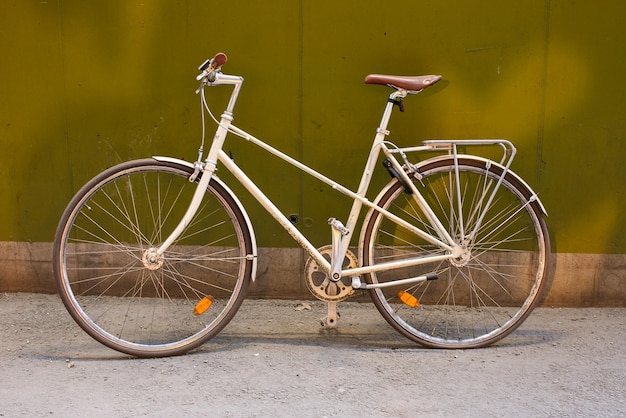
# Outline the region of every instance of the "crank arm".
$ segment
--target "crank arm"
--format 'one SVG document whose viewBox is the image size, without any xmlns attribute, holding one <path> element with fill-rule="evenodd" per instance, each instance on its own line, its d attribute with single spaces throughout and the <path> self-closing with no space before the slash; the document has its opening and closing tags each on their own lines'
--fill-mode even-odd
<svg viewBox="0 0 626 418">
<path fill-rule="evenodd" d="M 321 320 L 322 326 L 327 326 L 331 328 L 334 328 L 337 324 L 338 317 L 338 313 L 336 308 L 337 302 L 327 302 L 327 316 Z"/>
</svg>

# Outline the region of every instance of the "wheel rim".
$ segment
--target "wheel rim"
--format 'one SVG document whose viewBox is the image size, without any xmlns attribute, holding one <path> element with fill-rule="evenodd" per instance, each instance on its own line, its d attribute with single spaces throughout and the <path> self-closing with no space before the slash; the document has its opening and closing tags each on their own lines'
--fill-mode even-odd
<svg viewBox="0 0 626 418">
<path fill-rule="evenodd" d="M 488 345 L 506 336 L 522 322 L 533 308 L 542 290 L 547 269 L 548 242 L 543 222 L 532 205 L 520 203 L 529 200 L 522 188 L 507 177 L 475 236 L 470 234 L 477 222 L 480 207 L 500 176 L 496 169 L 486 170 L 483 162 L 469 160 L 461 163 L 461 206 L 455 197 L 456 183 L 451 165 L 444 161 L 426 166 L 420 171 L 424 177 L 418 187 L 448 229 L 458 246 L 462 249 L 461 256 L 453 260 L 402 271 L 383 272 L 366 276 L 366 280 L 373 283 L 437 272 L 439 280 L 409 286 L 373 290 L 371 294 L 378 309 L 395 328 L 406 336 L 427 346 L 453 348 L 467 348 Z M 366 225 L 367 246 L 364 250 L 364 262 L 368 264 L 419 255 L 444 254 L 442 250 L 417 239 L 401 228 L 394 229 L 390 222 L 375 214 Z M 383 197 L 380 205 L 425 229 L 424 217 L 409 196 L 404 194 L 400 185 L 395 185 Z M 405 291 L 420 301 L 421 305 L 413 309 L 400 300 L 399 291 Z M 459 216 L 459 205 L 463 215 Z"/>
<path fill-rule="evenodd" d="M 191 224 L 166 253 L 159 256 L 154 250 L 168 235 L 182 216 L 180 209 L 185 210 L 196 185 L 187 181 L 189 173 L 185 170 L 151 162 L 146 165 L 132 166 L 104 176 L 91 187 L 89 193 L 83 195 L 69 215 L 60 240 L 58 272 L 62 298 L 74 318 L 92 337 L 114 349 L 134 355 L 167 355 L 181 353 L 199 345 L 219 331 L 236 311 L 247 283 L 247 273 L 245 234 L 228 202 L 218 193 L 208 193 Z M 193 315 L 194 307 L 208 295 L 213 300 L 211 307 L 199 315 Z"/>
</svg>

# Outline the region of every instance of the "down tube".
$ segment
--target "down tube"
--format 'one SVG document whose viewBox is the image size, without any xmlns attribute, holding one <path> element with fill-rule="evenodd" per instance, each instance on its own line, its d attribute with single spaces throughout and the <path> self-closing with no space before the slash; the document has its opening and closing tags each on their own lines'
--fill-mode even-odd
<svg viewBox="0 0 626 418">
<path fill-rule="evenodd" d="M 310 242 L 282 213 L 256 185 L 232 160 L 224 151 L 220 150 L 218 155 L 218 159 L 253 196 L 270 214 L 296 241 L 321 267 L 330 272 L 330 265 L 323 256 L 321 256 L 317 250 Z"/>
</svg>

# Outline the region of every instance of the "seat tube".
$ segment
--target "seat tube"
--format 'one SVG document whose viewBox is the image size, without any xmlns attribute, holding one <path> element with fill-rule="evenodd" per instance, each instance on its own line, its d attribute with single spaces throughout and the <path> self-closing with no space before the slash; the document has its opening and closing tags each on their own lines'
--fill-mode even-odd
<svg viewBox="0 0 626 418">
<path fill-rule="evenodd" d="M 375 137 L 370 152 L 357 193 L 361 196 L 365 195 L 369 186 L 377 160 L 380 152 L 381 146 L 389 132 L 387 128 L 393 109 L 394 103 L 391 101 L 400 98 L 405 97 L 406 93 L 401 91 L 396 91 L 390 95 L 378 128 L 377 128 Z"/>
<path fill-rule="evenodd" d="M 395 99 L 406 97 L 406 92 L 400 90 L 392 93 L 389 97 L 373 142 L 363 173 L 357 192 L 359 196 L 364 197 L 368 190 L 385 137 L 389 135 L 387 128 L 392 113 Z M 349 217 L 346 225 L 349 230 L 353 231 L 356 225 L 363 204 L 360 200 L 355 200 L 352 205 Z M 350 244 L 350 239 L 342 240 L 342 254 L 345 254 Z"/>
</svg>

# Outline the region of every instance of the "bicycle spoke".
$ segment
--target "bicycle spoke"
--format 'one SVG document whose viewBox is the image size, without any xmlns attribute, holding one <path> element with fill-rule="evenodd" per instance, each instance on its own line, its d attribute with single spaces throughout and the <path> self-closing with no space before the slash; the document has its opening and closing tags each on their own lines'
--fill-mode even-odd
<svg viewBox="0 0 626 418">
<path fill-rule="evenodd" d="M 385 282 L 435 273 L 439 279 L 406 286 L 384 287 L 370 292 L 377 307 L 389 323 L 405 335 L 423 344 L 436 347 L 457 347 L 464 348 L 488 345 L 506 336 L 524 320 L 540 295 L 544 280 L 548 246 L 541 219 L 521 190 L 504 178 L 498 169 L 476 160 L 463 160 L 458 167 L 458 174 L 454 164 L 443 161 L 426 166 L 420 170 L 420 189 L 424 198 L 461 250 L 458 258 L 436 263 L 380 272 L 365 277 L 370 282 Z M 428 243 L 415 234 L 374 212 L 367 222 L 363 258 L 366 265 L 395 260 L 444 254 L 444 250 Z M 376 204 L 431 234 L 435 233 L 426 216 L 406 197 L 400 184 L 396 183 Z M 420 302 L 418 307 L 407 306 L 400 299 L 398 291 L 408 292 Z"/>
<path fill-rule="evenodd" d="M 81 327 L 100 342 L 119 351 L 140 356 L 157 356 L 179 354 L 197 346 L 221 330 L 241 304 L 250 276 L 251 241 L 244 218 L 231 195 L 218 184 L 211 183 L 204 199 L 184 231 L 163 255 L 154 254 L 154 250 L 176 227 L 195 191 L 196 183 L 189 183 L 190 168 L 148 159 L 116 166 L 95 178 L 79 194 L 74 207 L 68 207 L 64 216 L 67 225 L 58 230 L 63 232 L 55 241 L 55 250 L 58 255 L 55 270 L 62 299 Z M 195 305 L 205 297 L 211 297 L 213 302 L 209 310 L 194 314 Z"/>
</svg>

